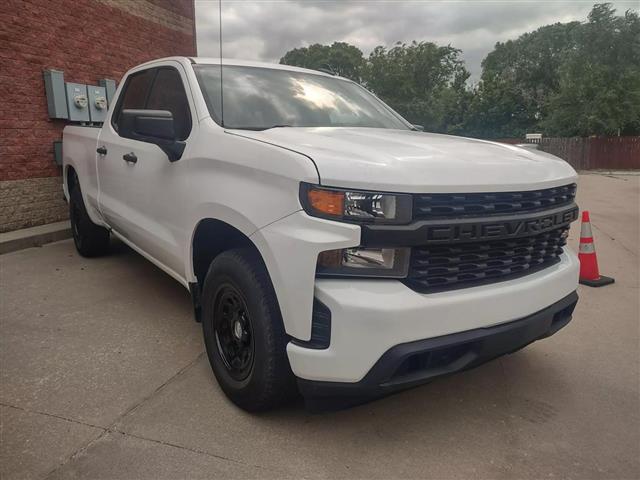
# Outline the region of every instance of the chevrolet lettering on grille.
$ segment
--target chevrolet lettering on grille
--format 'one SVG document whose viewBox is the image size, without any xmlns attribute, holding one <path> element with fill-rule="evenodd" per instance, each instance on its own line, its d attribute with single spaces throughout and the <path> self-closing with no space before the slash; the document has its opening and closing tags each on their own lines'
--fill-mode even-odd
<svg viewBox="0 0 640 480">
<path fill-rule="evenodd" d="M 445 225 L 425 225 L 422 230 L 425 235 L 425 241 L 430 244 L 467 242 L 487 240 L 504 239 L 533 235 L 545 232 L 570 223 L 578 218 L 578 207 L 574 207 L 559 212 L 549 213 L 531 218 L 507 219 L 503 220 L 495 219 L 485 222 L 472 222 L 465 221 L 458 223 L 452 221 Z"/>
</svg>

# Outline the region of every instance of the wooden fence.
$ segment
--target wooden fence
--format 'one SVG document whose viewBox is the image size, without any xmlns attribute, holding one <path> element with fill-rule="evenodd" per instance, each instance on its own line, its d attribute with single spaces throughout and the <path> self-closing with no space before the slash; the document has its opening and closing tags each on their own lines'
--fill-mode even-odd
<svg viewBox="0 0 640 480">
<path fill-rule="evenodd" d="M 627 137 L 594 137 L 584 138 L 580 137 L 566 138 L 544 138 L 535 141 L 529 140 L 528 142 L 522 139 L 500 139 L 499 142 L 514 144 L 519 143 L 539 143 L 539 149 L 557 156 L 565 160 L 578 170 L 604 169 L 609 170 L 640 169 L 640 136 L 629 136 Z"/>
</svg>

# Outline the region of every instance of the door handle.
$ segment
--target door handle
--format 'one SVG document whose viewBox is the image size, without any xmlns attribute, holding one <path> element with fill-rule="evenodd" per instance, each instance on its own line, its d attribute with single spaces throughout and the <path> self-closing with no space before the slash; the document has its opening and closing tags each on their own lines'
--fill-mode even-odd
<svg viewBox="0 0 640 480">
<path fill-rule="evenodd" d="M 101 155 L 106 155 L 107 153 L 107 148 L 105 146 L 101 146 L 96 149 L 96 152 Z"/>
<path fill-rule="evenodd" d="M 137 161 L 137 156 L 132 152 L 129 153 L 125 154 L 124 153 L 123 158 L 124 160 L 130 163 L 136 163 Z"/>
</svg>

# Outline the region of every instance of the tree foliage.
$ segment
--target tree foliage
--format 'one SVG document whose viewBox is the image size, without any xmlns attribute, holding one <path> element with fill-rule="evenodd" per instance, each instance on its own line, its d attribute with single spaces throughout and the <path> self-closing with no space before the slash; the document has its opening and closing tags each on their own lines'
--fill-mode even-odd
<svg viewBox="0 0 640 480">
<path fill-rule="evenodd" d="M 577 135 L 581 136 L 594 134 L 607 135 L 640 133 L 640 19 L 637 12 L 627 11 L 624 16 L 617 16 L 609 4 L 594 5 L 587 22 L 575 31 L 575 47 L 565 53 L 563 64 L 558 68 L 559 86 L 549 100 L 548 113 L 539 124 L 545 132 L 562 132 L 565 136 Z"/>
<path fill-rule="evenodd" d="M 482 76 L 477 86 L 468 85 L 469 73 L 460 57 L 461 51 L 451 46 L 439 46 L 430 42 L 399 43 L 391 48 L 377 46 L 366 59 L 357 47 L 341 42 L 293 49 L 285 54 L 280 63 L 315 69 L 331 69 L 340 75 L 362 83 L 413 123 L 424 125 L 427 131 L 461 134 L 486 138 L 521 137 L 525 132 L 540 131 L 551 136 L 576 136 L 630 134 L 640 134 L 640 20 L 637 12 L 630 11 L 618 16 L 610 3 L 595 4 L 586 22 L 558 23 L 541 27 L 516 39 L 498 43 L 482 62 Z"/>
<path fill-rule="evenodd" d="M 465 122 L 466 133 L 484 137 L 518 137 L 531 130 L 537 130 L 537 122 L 546 116 L 549 100 L 560 88 L 559 70 L 566 52 L 574 47 L 574 30 L 580 26 L 579 21 L 565 24 L 560 23 L 542 27 L 533 32 L 524 34 L 516 40 L 498 43 L 482 62 L 483 69 L 480 83 L 476 89 L 472 104 Z"/>
<path fill-rule="evenodd" d="M 339 75 L 357 81 L 361 81 L 361 75 L 365 62 L 362 51 L 356 47 L 344 42 L 335 42 L 331 45 L 312 44 L 308 47 L 296 48 L 289 51 L 280 59 L 280 63 L 289 65 L 318 70 L 326 70 L 334 72 Z"/>
<path fill-rule="evenodd" d="M 366 86 L 386 101 L 392 107 L 402 113 L 412 123 L 423 125 L 426 130 L 440 132 L 454 131 L 461 124 L 465 100 L 468 96 L 466 82 L 470 75 L 459 56 L 460 50 L 447 46 L 442 47 L 430 42 L 414 42 L 410 44 L 399 44 L 388 50 L 384 47 L 376 47 L 371 53 L 366 64 L 364 79 Z"/>
</svg>

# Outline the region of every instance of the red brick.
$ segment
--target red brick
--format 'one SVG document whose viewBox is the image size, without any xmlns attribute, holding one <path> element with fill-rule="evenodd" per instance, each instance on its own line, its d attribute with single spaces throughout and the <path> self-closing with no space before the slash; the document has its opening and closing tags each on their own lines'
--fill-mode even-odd
<svg viewBox="0 0 640 480">
<path fill-rule="evenodd" d="M 135 65 L 154 58 L 175 55 L 195 55 L 193 34 L 187 34 L 131 14 L 123 8 L 115 8 L 94 0 L 1 0 L 0 5 L 0 55 L 3 65 L 0 75 L 0 181 L 34 182 L 43 189 L 14 201 L 21 207 L 3 206 L 0 224 L 0 232 L 65 218 L 66 208 L 61 202 L 60 179 L 61 169 L 53 163 L 52 141 L 61 139 L 65 121 L 49 119 L 44 89 L 43 70 L 51 68 L 63 70 L 67 81 L 96 84 L 100 78 L 112 78 L 118 81 L 127 70 Z M 156 6 L 194 21 L 192 0 L 149 0 Z M 53 183 L 48 184 L 41 181 L 54 176 Z M 54 190 L 45 189 L 44 185 L 54 186 Z M 30 190 L 21 187 L 18 191 L 25 192 Z M 95 23 L 95 18 L 102 18 L 100 23 Z"/>
<path fill-rule="evenodd" d="M 67 81 L 96 84 L 100 78 L 113 78 L 119 81 L 124 73 L 133 66 L 153 58 L 174 55 L 195 55 L 193 36 L 128 13 L 125 9 L 111 7 L 93 0 L 4 0 L 0 5 L 0 22 L 4 26 L 0 36 L 0 57 L 6 65 L 0 77 L 0 158 L 0 180 L 32 178 L 59 175 L 59 169 L 54 165 L 51 152 L 53 139 L 61 139 L 64 122 L 52 121 L 48 118 L 42 70 L 50 68 L 63 70 Z M 191 0 L 150 0 L 153 4 L 193 21 L 193 5 Z M 94 19 L 100 17 L 105 21 L 96 25 Z M 75 23 L 75 28 L 69 28 L 69 23 Z"/>
</svg>

